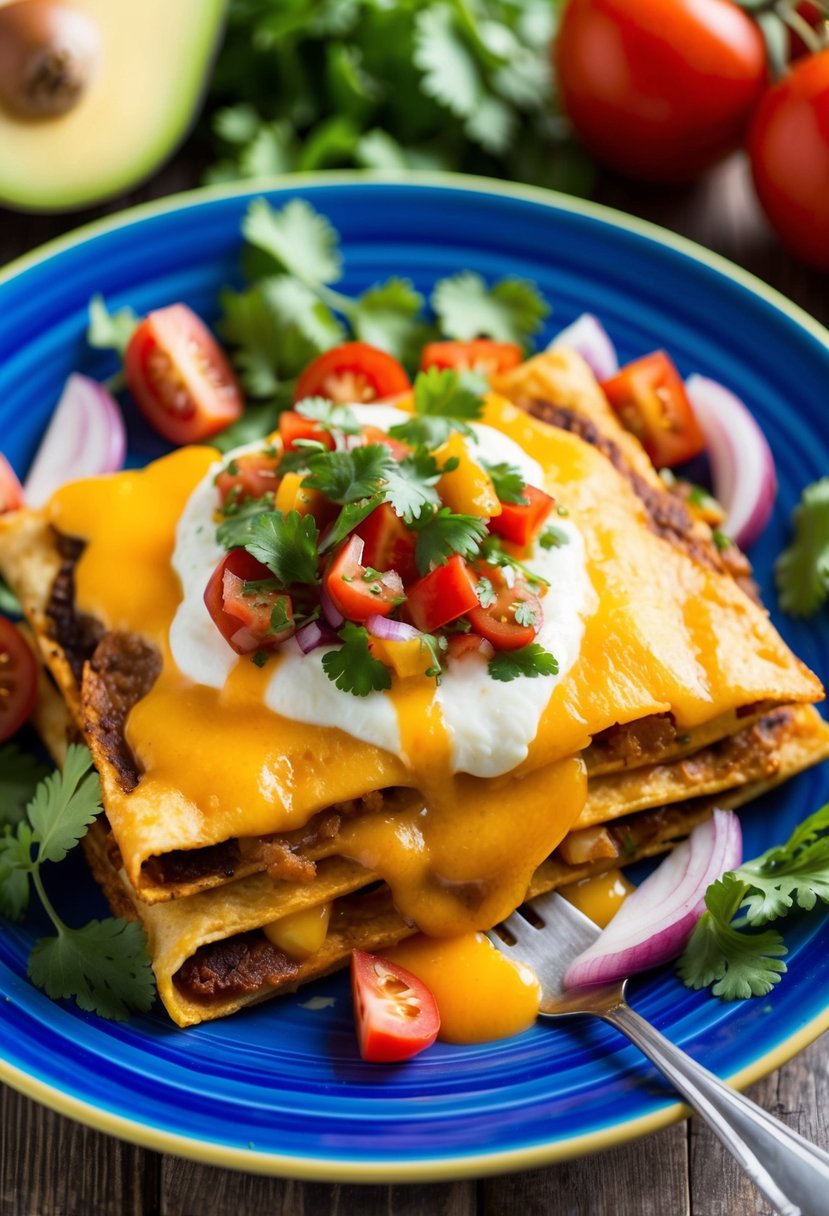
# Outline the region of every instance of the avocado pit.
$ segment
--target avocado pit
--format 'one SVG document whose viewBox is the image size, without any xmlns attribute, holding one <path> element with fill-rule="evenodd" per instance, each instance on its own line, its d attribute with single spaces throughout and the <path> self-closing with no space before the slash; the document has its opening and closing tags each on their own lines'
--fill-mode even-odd
<svg viewBox="0 0 829 1216">
<path fill-rule="evenodd" d="M 96 24 L 84 13 L 67 5 L 43 0 L 16 0 L 0 9 L 0 103 L 16 118 L 34 120 L 54 119 L 69 112 L 77 105 L 96 75 L 101 60 L 101 37 Z"/>
</svg>

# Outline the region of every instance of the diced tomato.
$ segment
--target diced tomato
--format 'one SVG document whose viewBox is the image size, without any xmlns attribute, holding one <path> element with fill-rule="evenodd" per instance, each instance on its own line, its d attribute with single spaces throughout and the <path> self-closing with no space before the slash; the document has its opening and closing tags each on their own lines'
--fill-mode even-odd
<svg viewBox="0 0 829 1216">
<path fill-rule="evenodd" d="M 428 987 L 410 972 L 397 964 L 359 950 L 353 950 L 351 975 L 357 1035 L 362 1059 L 371 1062 L 398 1062 L 409 1059 L 434 1043 L 440 1027 L 440 1017 L 434 997 Z"/>
<path fill-rule="evenodd" d="M 501 514 L 491 519 L 490 530 L 507 540 L 521 547 L 527 547 L 536 536 L 555 504 L 555 500 L 543 491 L 530 485 L 525 485 L 522 490 L 522 496 L 528 500 L 526 504 L 503 503 Z"/>
<path fill-rule="evenodd" d="M 31 649 L 20 632 L 11 621 L 0 615 L 0 743 L 12 737 L 28 719 L 36 702 L 38 676 L 37 664 Z"/>
<path fill-rule="evenodd" d="M 448 638 L 448 651 L 450 659 L 460 660 L 470 655 L 478 655 L 487 660 L 494 656 L 494 648 L 488 640 L 473 632 L 462 634 L 455 634 Z"/>
<path fill-rule="evenodd" d="M 483 589 L 480 583 L 475 607 L 467 614 L 473 631 L 490 642 L 496 650 L 509 650 L 518 649 L 532 643 L 540 630 L 543 618 L 541 602 L 537 596 L 529 590 L 525 581 L 518 576 L 509 587 L 503 568 L 485 563 L 476 563 L 476 570 L 491 586 L 491 590 L 483 584 L 489 594 L 481 604 L 479 597 Z M 521 616 L 526 616 L 526 621 L 516 620 L 516 611 Z"/>
<path fill-rule="evenodd" d="M 487 375 L 507 372 L 523 362 L 523 350 L 516 344 L 481 338 L 469 342 L 449 341 L 429 343 L 423 348 L 420 365 L 421 371 L 432 367 L 462 371 L 472 371 Z"/>
<path fill-rule="evenodd" d="M 361 434 L 365 444 L 382 444 L 388 447 L 397 460 L 402 460 L 411 454 L 412 450 L 411 446 L 390 436 L 384 431 L 377 427 L 371 426 L 363 426 Z"/>
<path fill-rule="evenodd" d="M 602 388 L 623 425 L 638 438 L 656 467 L 671 467 L 693 458 L 705 449 L 705 438 L 695 416 L 683 382 L 673 362 L 664 351 L 657 351 L 629 364 L 613 377 L 603 382 Z"/>
<path fill-rule="evenodd" d="M 212 619 L 228 643 L 237 653 L 247 654 L 260 649 L 273 649 L 295 632 L 291 597 L 275 589 L 259 588 L 245 592 L 245 584 L 267 580 L 274 581 L 271 572 L 244 549 L 233 549 L 223 558 L 212 575 L 205 591 L 204 600 Z"/>
<path fill-rule="evenodd" d="M 240 417 L 244 408 L 243 396 L 229 361 L 202 320 L 186 305 L 176 304 L 152 312 L 136 327 L 126 351 L 124 365 L 127 384 L 140 409 L 158 432 L 172 443 L 182 444 L 198 442 L 225 428 Z"/>
<path fill-rule="evenodd" d="M 364 564 L 377 570 L 396 570 L 406 586 L 417 579 L 419 574 L 415 559 L 416 535 L 407 528 L 388 503 L 384 503 L 374 510 L 355 530 L 364 543 L 362 560 Z"/>
<path fill-rule="evenodd" d="M 412 586 L 408 592 L 407 607 L 414 624 L 424 632 L 430 633 L 464 615 L 479 605 L 475 589 L 476 579 L 462 558 L 455 553 L 445 565 L 436 568 Z"/>
<path fill-rule="evenodd" d="M 325 577 L 325 587 L 336 608 L 349 620 L 361 622 L 374 615 L 387 616 L 406 598 L 401 577 L 395 570 L 382 571 L 363 564 L 364 541 L 353 533 L 338 551 Z"/>
<path fill-rule="evenodd" d="M 269 493 L 275 493 L 280 480 L 276 471 L 281 457 L 260 452 L 240 455 L 229 462 L 216 477 L 216 484 L 223 506 L 231 498 L 238 503 L 246 499 L 260 499 Z"/>
<path fill-rule="evenodd" d="M 24 505 L 23 488 L 11 465 L 0 452 L 0 514 L 18 509 Z"/>
<path fill-rule="evenodd" d="M 312 361 L 299 376 L 294 395 L 295 402 L 311 396 L 321 396 L 337 403 L 366 403 L 396 396 L 409 390 L 411 383 L 402 365 L 386 352 L 363 342 L 348 342 L 325 352 Z"/>
<path fill-rule="evenodd" d="M 323 444 L 328 450 L 334 450 L 335 442 L 332 435 L 321 427 L 319 423 L 294 411 L 284 411 L 279 418 L 279 431 L 285 452 L 296 450 L 296 444 L 298 440 L 310 440 Z"/>
</svg>

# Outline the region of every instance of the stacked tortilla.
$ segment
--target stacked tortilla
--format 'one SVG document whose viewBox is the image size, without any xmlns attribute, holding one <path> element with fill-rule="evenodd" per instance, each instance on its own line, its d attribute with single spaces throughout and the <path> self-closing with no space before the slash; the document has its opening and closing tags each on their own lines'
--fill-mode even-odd
<svg viewBox="0 0 829 1216">
<path fill-rule="evenodd" d="M 86 854 L 114 909 L 144 922 L 162 1001 L 180 1026 L 221 1016 L 345 965 L 353 947 L 379 951 L 416 930 L 395 874 L 383 869 L 387 842 L 413 832 L 428 812 L 428 792 L 418 785 L 405 761 L 329 727 L 313 730 L 258 708 L 241 733 L 239 705 L 258 676 L 243 670 L 227 695 L 214 695 L 177 678 L 166 637 L 176 578 L 158 556 L 173 549 L 174 531 L 151 553 L 134 526 L 122 537 L 107 522 L 116 511 L 115 494 L 156 504 L 158 518 L 176 519 L 192 486 L 187 460 L 204 472 L 209 456 L 180 457 L 174 478 L 162 471 L 111 478 L 87 514 L 66 508 L 16 514 L 0 526 L 0 570 L 17 592 L 73 726 L 89 743 L 101 775 L 107 819 L 89 832 Z M 578 659 L 555 688 L 525 762 L 505 778 L 461 782 L 454 837 L 459 855 L 480 827 L 483 804 L 498 834 L 504 873 L 520 853 L 526 866 L 513 875 L 512 906 L 523 898 L 667 849 L 717 806 L 736 807 L 829 755 L 829 729 L 811 705 L 824 695 L 820 683 L 791 653 L 753 597 L 747 564 L 734 546 L 719 551 L 708 528 L 663 484 L 638 442 L 618 425 L 591 373 L 576 355 L 560 351 L 533 359 L 497 382 L 487 418 L 542 462 L 548 486 L 582 533 L 593 595 Z M 262 930 L 291 914 L 327 903 L 333 911 L 322 947 L 305 959 L 289 958 Z M 466 902 L 463 927 L 487 927 L 498 904 L 489 898 L 501 875 L 482 871 L 476 882 L 426 865 L 424 880 Z M 562 812 L 564 772 L 587 772 L 587 797 L 569 817 Z M 532 806 L 547 805 L 551 829 L 528 850 Z M 261 803 L 246 771 L 259 749 L 269 797 Z M 59 748 L 57 717 L 44 699 L 45 735 Z M 240 801 L 220 794 L 232 769 L 239 778 Z M 99 591 L 109 561 L 114 586 Z"/>
</svg>

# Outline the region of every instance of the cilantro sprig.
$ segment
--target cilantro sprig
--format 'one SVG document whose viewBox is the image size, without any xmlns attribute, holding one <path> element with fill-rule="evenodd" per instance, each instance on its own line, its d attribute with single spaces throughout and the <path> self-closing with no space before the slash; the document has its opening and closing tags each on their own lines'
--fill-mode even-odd
<svg viewBox="0 0 829 1216">
<path fill-rule="evenodd" d="M 678 964 L 679 975 L 687 986 L 696 989 L 711 986 L 714 994 L 727 1000 L 767 994 L 787 969 L 781 958 L 788 952 L 780 932 L 768 925 L 798 910 L 810 911 L 820 901 L 829 904 L 829 803 L 798 825 L 786 842 L 728 872 L 708 887 L 705 898 L 706 907 Z"/>
<path fill-rule="evenodd" d="M 780 607 L 789 614 L 800 617 L 813 616 L 823 607 L 829 596 L 829 477 L 824 477 L 804 489 L 800 502 L 793 512 L 794 538 L 777 560 L 775 571 Z"/>
<path fill-rule="evenodd" d="M 388 668 L 371 654 L 369 647 L 369 637 L 367 629 L 347 621 L 340 632 L 341 646 L 325 653 L 322 657 L 323 670 L 339 689 L 359 697 L 366 697 L 373 691 L 382 691 L 391 688 L 391 677 Z"/>
<path fill-rule="evenodd" d="M 423 523 L 418 522 L 415 558 L 418 569 L 423 576 L 434 567 L 444 565 L 455 553 L 471 561 L 478 555 L 481 543 L 487 533 L 487 521 L 473 516 L 455 513 L 444 507 L 434 513 L 426 515 Z"/>
<path fill-rule="evenodd" d="M 0 836 L 0 915 L 19 921 L 25 914 L 33 888 L 55 929 L 55 934 L 36 941 L 28 963 L 29 977 L 53 999 L 73 998 L 82 1009 L 116 1020 L 124 1020 L 131 1010 L 147 1011 L 153 1002 L 155 989 L 143 930 L 138 923 L 116 918 L 93 920 L 77 930 L 63 923 L 44 888 L 42 864 L 61 862 L 78 843 L 101 810 L 99 778 L 93 770 L 90 752 L 83 746 L 69 745 L 62 774 L 55 772 L 41 780 L 26 808 L 26 817 Z"/>
<path fill-rule="evenodd" d="M 488 663 L 488 670 L 491 678 L 501 682 L 510 682 L 520 677 L 533 678 L 558 674 L 559 664 L 554 655 L 546 650 L 538 643 L 534 642 L 515 650 L 498 651 Z"/>
</svg>

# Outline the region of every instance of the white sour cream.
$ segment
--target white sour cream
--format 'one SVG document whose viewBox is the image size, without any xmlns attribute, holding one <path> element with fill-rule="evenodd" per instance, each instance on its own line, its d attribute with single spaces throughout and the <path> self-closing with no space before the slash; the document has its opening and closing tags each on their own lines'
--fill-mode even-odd
<svg viewBox="0 0 829 1216">
<path fill-rule="evenodd" d="M 568 518 L 555 520 L 568 542 L 548 550 L 536 547 L 525 564 L 551 586 L 542 600 L 543 624 L 536 641 L 555 656 L 560 668 L 556 675 L 500 682 L 490 679 L 485 662 L 473 656 L 449 664 L 436 693 L 452 743 L 453 771 L 489 778 L 511 771 L 525 758 L 553 689 L 566 675 L 578 655 L 583 633 L 583 622 L 594 594 L 585 567 L 584 547 L 580 532 Z M 170 629 L 171 652 L 178 669 L 192 681 L 220 690 L 239 659 L 212 622 L 203 599 L 206 584 L 225 552 L 215 540 L 216 473 L 229 458 L 262 448 L 261 442 L 239 448 L 214 466 L 193 492 L 179 522 L 172 564 L 182 584 L 183 598 Z M 282 645 L 265 693 L 265 704 L 277 714 L 305 723 L 336 727 L 361 740 L 401 756 L 401 738 L 393 702 L 386 692 L 374 692 L 361 699 L 338 690 L 322 670 L 323 647 L 305 656 L 293 640 Z M 506 462 L 519 467 L 527 484 L 543 487 L 542 468 L 512 440 L 493 428 L 473 423 L 477 443 L 476 452 L 490 463 Z M 392 406 L 351 406 L 359 422 L 386 429 L 410 416 Z"/>
</svg>

